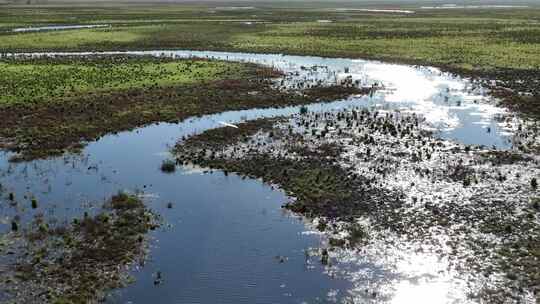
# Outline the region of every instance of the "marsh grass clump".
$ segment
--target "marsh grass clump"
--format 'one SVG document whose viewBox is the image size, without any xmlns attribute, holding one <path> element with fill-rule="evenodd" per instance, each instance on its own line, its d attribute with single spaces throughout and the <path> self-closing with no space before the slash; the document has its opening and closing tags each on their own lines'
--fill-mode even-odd
<svg viewBox="0 0 540 304">
<path fill-rule="evenodd" d="M 103 210 L 94 216 L 88 216 L 63 224 L 45 222 L 43 218 L 38 217 L 18 233 L 11 246 L 16 246 L 14 252 L 19 256 L 13 263 L 7 266 L 7 271 L 0 275 L 3 280 L 11 278 L 3 288 L 7 294 L 15 296 L 18 302 L 38 301 L 42 303 L 96 303 L 102 299 L 108 290 L 124 286 L 130 282 L 129 274 L 126 270 L 134 262 L 144 258 L 146 250 L 145 240 L 147 233 L 158 226 L 158 218 L 149 211 L 138 197 L 120 192 L 104 204 Z M 17 291 L 16 295 L 11 293 Z"/>
<path fill-rule="evenodd" d="M 540 198 L 536 197 L 534 199 L 533 197 L 531 204 L 532 208 L 536 210 L 540 210 Z"/>
<path fill-rule="evenodd" d="M 328 265 L 330 261 L 329 252 L 328 254 L 328 249 L 325 248 L 321 250 L 321 264 L 326 266 L 327 265 Z"/>
<path fill-rule="evenodd" d="M 160 168 L 162 172 L 167 173 L 174 173 L 176 170 L 176 162 L 173 160 L 168 159 L 163 161 Z"/>
<path fill-rule="evenodd" d="M 322 232 L 324 232 L 327 228 L 328 224 L 326 220 L 322 219 L 319 219 L 316 229 Z"/>
<path fill-rule="evenodd" d="M 360 225 L 356 224 L 352 224 L 348 229 L 349 233 L 348 239 L 350 244 L 353 246 L 363 242 L 366 242 L 369 236 L 366 230 Z"/>
<path fill-rule="evenodd" d="M 469 187 L 471 184 L 471 178 L 469 177 L 465 177 L 463 180 L 463 186 L 465 187 Z"/>
<path fill-rule="evenodd" d="M 328 241 L 329 245 L 333 247 L 344 247 L 346 244 L 346 240 L 337 238 L 330 238 Z"/>
<path fill-rule="evenodd" d="M 144 203 L 137 197 L 133 195 L 128 194 L 124 192 L 119 192 L 119 193 L 113 196 L 110 200 L 110 207 L 115 210 L 127 210 L 144 208 Z"/>
<path fill-rule="evenodd" d="M 32 209 L 36 209 L 38 206 L 37 199 L 33 198 L 31 201 L 31 205 Z"/>
<path fill-rule="evenodd" d="M 272 130 L 273 124 L 280 119 L 259 119 L 238 124 L 236 128 L 227 127 L 214 129 L 206 132 L 200 137 L 191 137 L 184 141 L 184 144 L 193 148 L 200 148 L 202 153 L 207 149 L 216 149 L 222 146 L 232 144 L 236 142 L 240 139 L 244 139 L 260 131 L 268 131 Z"/>
</svg>

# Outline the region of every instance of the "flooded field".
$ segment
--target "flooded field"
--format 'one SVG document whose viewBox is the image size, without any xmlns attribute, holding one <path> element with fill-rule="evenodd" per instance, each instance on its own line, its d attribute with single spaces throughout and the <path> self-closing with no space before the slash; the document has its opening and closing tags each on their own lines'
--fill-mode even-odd
<svg viewBox="0 0 540 304">
<path fill-rule="evenodd" d="M 163 220 L 160 227 L 149 233 L 147 258 L 129 269 L 136 282 L 107 294 L 106 301 L 113 303 L 145 303 L 149 301 L 192 303 L 323 303 L 332 302 L 355 303 L 456 303 L 477 302 L 484 297 L 477 295 L 497 285 L 499 274 L 483 281 L 477 278 L 484 270 L 481 265 L 464 263 L 476 253 L 448 238 L 457 226 L 439 231 L 424 222 L 441 220 L 433 216 L 437 211 L 464 227 L 472 217 L 451 212 L 461 204 L 473 204 L 470 194 L 487 193 L 504 194 L 479 178 L 478 192 L 470 191 L 468 176 L 454 183 L 438 180 L 435 187 L 429 174 L 424 177 L 419 170 L 430 166 L 443 175 L 448 165 L 471 160 L 470 151 L 504 153 L 521 146 L 535 147 L 536 139 L 529 124 L 499 106 L 479 82 L 461 78 L 434 68 L 389 64 L 373 61 L 298 56 L 164 50 L 160 51 L 99 53 L 103 56 L 123 54 L 187 58 L 195 57 L 255 63 L 275 68 L 286 74 L 273 85 L 285 91 L 318 86 L 343 85 L 370 89 L 371 94 L 301 107 L 234 111 L 188 119 L 177 124 L 163 123 L 103 137 L 85 147 L 81 154 L 17 163 L 9 162 L 14 154 L 6 152 L 0 158 L 2 199 L 1 242 L 7 244 L 15 221 L 21 227 L 40 214 L 49 222 L 69 222 L 85 213 L 96 214 L 101 204 L 120 191 L 136 194 Z M 403 217 L 392 224 L 415 236 L 409 238 L 383 230 L 391 227 L 362 221 L 374 241 L 362 246 L 335 246 L 350 223 L 328 221 L 332 229 L 318 229 L 324 216 L 304 217 L 281 207 L 294 200 L 283 191 L 260 180 L 192 165 L 173 166 L 168 174 L 160 169 L 164 161 L 178 156 L 170 153 L 177 142 L 216 128 L 232 128 L 240 122 L 273 117 L 288 117 L 276 130 L 300 134 L 303 142 L 315 144 L 343 142 L 346 152 L 341 165 L 375 181 L 376 185 L 405 193 L 405 205 L 393 211 L 380 201 L 382 215 Z M 522 185 L 504 192 L 505 198 L 517 193 L 527 200 L 531 195 L 521 183 L 535 177 L 534 161 L 504 169 L 513 185 Z M 383 135 L 377 127 L 379 116 L 407 127 L 413 137 L 401 140 Z M 275 141 L 263 134 L 245 147 L 277 154 L 289 140 Z M 356 150 L 354 139 L 367 134 L 373 137 L 365 144 L 371 148 L 368 155 L 383 156 L 393 152 L 394 162 L 379 163 Z M 94 53 L 4 54 L 8 57 L 90 56 Z M 440 210 L 417 202 L 418 195 L 441 197 Z M 515 297 L 524 302 L 535 303 L 534 286 Z M 497 172 L 498 166 L 475 163 L 474 171 Z M 420 154 L 420 160 L 399 162 L 399 157 L 411 152 Z M 361 113 L 367 127 L 358 129 L 359 125 L 353 113 Z M 494 230 L 477 239 L 463 238 L 464 243 L 497 235 Z M 507 205 L 492 209 L 480 209 L 476 212 L 502 212 Z M 231 151 L 224 146 L 217 151 L 230 158 Z M 534 214 L 527 223 L 537 224 L 538 216 Z M 410 229 L 413 222 L 426 231 Z M 514 181 L 510 174 L 521 173 Z M 437 166 L 437 159 L 446 159 Z"/>
</svg>

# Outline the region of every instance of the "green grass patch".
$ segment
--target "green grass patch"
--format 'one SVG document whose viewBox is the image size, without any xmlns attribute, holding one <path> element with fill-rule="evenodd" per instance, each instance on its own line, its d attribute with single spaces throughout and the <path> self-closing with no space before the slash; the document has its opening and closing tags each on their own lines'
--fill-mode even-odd
<svg viewBox="0 0 540 304">
<path fill-rule="evenodd" d="M 326 24 L 310 23 L 281 24 L 268 26 L 264 32 L 239 34 L 234 39 L 234 46 L 239 49 L 275 52 L 286 52 L 300 54 L 312 54 L 335 57 L 340 56 L 412 61 L 470 69 L 512 68 L 523 69 L 535 69 L 540 67 L 540 40 L 540 26 L 524 25 L 515 21 L 504 23 L 494 20 L 475 21 L 461 20 L 462 25 L 459 20 L 439 21 L 418 19 L 414 20 L 407 19 L 403 21 L 379 20 L 367 22 Z"/>
<path fill-rule="evenodd" d="M 216 61 L 196 61 L 190 60 L 174 61 L 167 61 L 152 59 L 130 59 L 116 58 L 85 60 L 72 59 L 67 61 L 43 60 L 36 61 L 0 62 L 0 104 L 29 103 L 44 102 L 78 96 L 82 93 L 124 90 L 138 88 L 150 88 L 190 84 L 203 81 L 215 80 L 226 74 L 229 77 L 240 77 L 247 69 L 239 64 Z"/>
<path fill-rule="evenodd" d="M 111 46 L 125 44 L 123 43 L 134 42 L 142 38 L 144 33 L 137 33 L 126 31 L 121 32 L 108 29 L 83 29 L 79 30 L 55 31 L 18 33 L 13 33 L 0 35 L 0 47 L 3 51 L 14 50 L 33 50 L 37 51 L 41 50 L 60 49 L 71 49 L 82 48 L 98 44 L 103 44 Z"/>
</svg>

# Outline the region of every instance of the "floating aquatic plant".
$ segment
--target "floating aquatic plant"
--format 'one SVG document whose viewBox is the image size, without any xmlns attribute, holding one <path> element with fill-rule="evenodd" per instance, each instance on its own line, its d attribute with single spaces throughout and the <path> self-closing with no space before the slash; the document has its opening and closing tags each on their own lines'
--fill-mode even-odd
<svg viewBox="0 0 540 304">
<path fill-rule="evenodd" d="M 166 159 L 168 160 L 164 160 L 161 165 L 161 171 L 167 173 L 172 173 L 176 171 L 176 163 L 174 160 Z"/>
</svg>

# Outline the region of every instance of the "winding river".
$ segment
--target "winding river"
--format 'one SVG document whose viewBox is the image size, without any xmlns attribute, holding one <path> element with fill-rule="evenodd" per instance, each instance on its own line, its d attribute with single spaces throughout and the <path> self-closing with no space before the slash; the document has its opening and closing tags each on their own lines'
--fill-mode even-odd
<svg viewBox="0 0 540 304">
<path fill-rule="evenodd" d="M 14 192 L 17 197 L 32 193 L 41 202 L 46 202 L 46 215 L 68 220 L 92 207 L 89 202 L 101 201 L 120 190 L 142 190 L 150 207 L 163 216 L 166 225 L 152 233 L 152 246 L 147 264 L 133 270 L 136 282 L 124 289 L 113 292 L 108 300 L 112 303 L 323 303 L 348 299 L 353 302 L 400 303 L 449 303 L 466 301 L 461 282 L 444 271 L 445 262 L 405 250 L 392 253 L 335 252 L 330 265 L 324 266 L 313 252 L 326 244 L 325 236 L 315 232 L 307 220 L 279 208 L 288 199 L 283 192 L 257 180 L 245 179 L 233 174 L 225 175 L 219 171 L 209 172 L 199 168 L 183 167 L 174 174 L 163 174 L 159 168 L 162 160 L 168 157 L 168 150 L 179 138 L 221 126 L 222 122 L 235 123 L 249 119 L 298 113 L 299 107 L 276 108 L 227 112 L 188 119 L 178 124 L 161 123 L 104 137 L 87 145 L 82 154 L 21 163 L 9 163 L 10 153 L 4 152 L 0 155 L 0 181 L 5 191 Z M 121 54 L 161 56 L 177 58 L 197 57 L 256 63 L 281 69 L 287 75 L 275 86 L 292 87 L 338 83 L 348 79 L 358 86 L 376 86 L 380 89 L 372 96 L 353 96 L 345 100 L 309 105 L 311 112 L 356 107 L 368 107 L 382 110 L 395 109 L 420 114 L 431 127 L 437 136 L 464 143 L 507 149 L 512 147 L 513 117 L 503 109 L 495 106 L 495 102 L 479 84 L 442 72 L 435 68 L 388 64 L 374 61 L 281 55 L 163 50 L 159 51 L 99 53 L 105 55 Z M 0 203 L 2 217 L 16 214 L 29 218 L 35 214 L 33 210 L 15 210 Z M 94 53 L 44 53 L 38 54 L 7 54 L 3 56 L 86 56 Z M 159 271 L 162 275 L 164 284 L 153 286 L 154 274 Z M 0 232 L 10 228 L 0 221 Z M 173 208 L 166 208 L 171 201 Z"/>
</svg>

